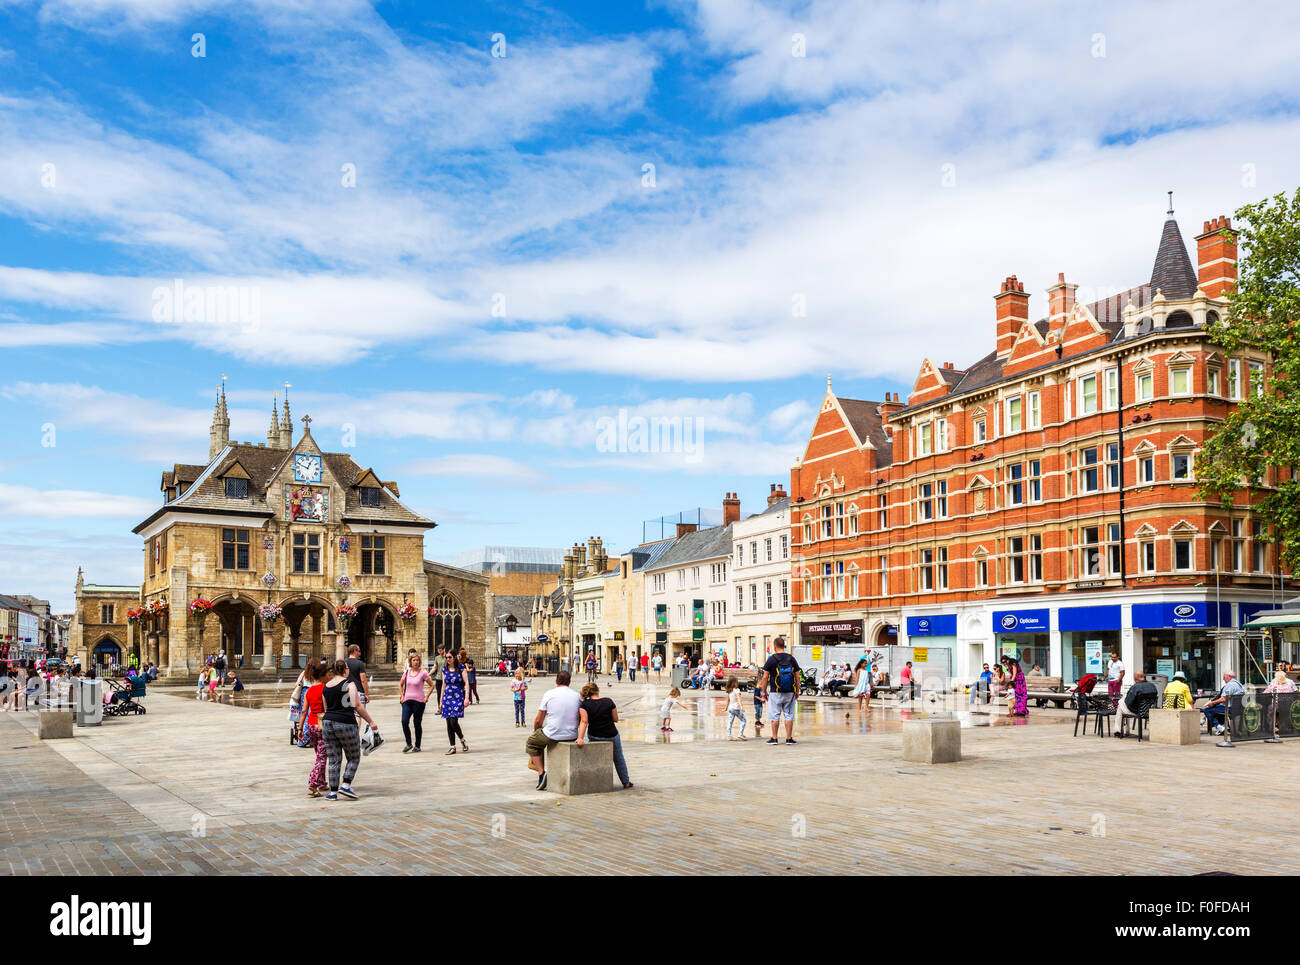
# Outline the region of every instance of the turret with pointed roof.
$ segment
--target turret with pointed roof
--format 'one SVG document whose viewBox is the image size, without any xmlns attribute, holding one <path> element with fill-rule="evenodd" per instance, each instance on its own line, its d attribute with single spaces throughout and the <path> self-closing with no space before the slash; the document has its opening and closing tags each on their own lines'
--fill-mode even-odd
<svg viewBox="0 0 1300 965">
<path fill-rule="evenodd" d="M 1197 288 L 1197 275 L 1193 268 L 1177 222 L 1174 217 L 1171 190 L 1168 210 L 1151 275 L 1150 288 L 1153 298 L 1158 288 L 1168 300 L 1191 298 L 1195 293 Z"/>
<path fill-rule="evenodd" d="M 213 420 L 210 429 L 210 441 L 209 460 L 214 459 L 229 443 L 229 437 L 230 421 L 227 408 L 223 382 L 214 410 Z"/>
<path fill-rule="evenodd" d="M 293 432 L 288 395 L 288 383 L 286 383 L 286 391 L 283 403 L 283 408 L 279 430 L 280 437 L 279 448 L 291 449 L 293 445 Z"/>
</svg>

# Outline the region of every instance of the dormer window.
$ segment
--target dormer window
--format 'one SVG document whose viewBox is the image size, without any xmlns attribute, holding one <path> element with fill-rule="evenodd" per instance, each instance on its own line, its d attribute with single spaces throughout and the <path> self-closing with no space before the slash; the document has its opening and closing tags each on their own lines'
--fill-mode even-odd
<svg viewBox="0 0 1300 965">
<path fill-rule="evenodd" d="M 249 480 L 245 478 L 229 477 L 224 479 L 225 487 L 225 496 L 229 499 L 247 499 L 249 494 Z"/>
<path fill-rule="evenodd" d="M 381 504 L 380 494 L 381 495 L 380 487 L 364 486 L 359 487 L 360 505 L 368 507 L 379 507 Z"/>
</svg>

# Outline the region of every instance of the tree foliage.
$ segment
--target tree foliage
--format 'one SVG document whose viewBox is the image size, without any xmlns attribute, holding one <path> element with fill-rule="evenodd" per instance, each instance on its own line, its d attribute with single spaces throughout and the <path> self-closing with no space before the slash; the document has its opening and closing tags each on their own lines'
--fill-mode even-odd
<svg viewBox="0 0 1300 965">
<path fill-rule="evenodd" d="M 1283 193 L 1235 211 L 1235 233 L 1240 255 L 1237 289 L 1229 294 L 1228 314 L 1210 327 L 1211 340 L 1229 354 L 1255 349 L 1271 355 L 1271 373 L 1262 395 L 1253 386 L 1204 445 L 1195 464 L 1202 495 L 1228 506 L 1244 498 L 1243 488 L 1263 482 L 1264 487 L 1256 492 L 1254 513 L 1272 528 L 1285 568 L 1294 574 L 1300 570 L 1300 482 L 1295 471 L 1300 462 L 1300 191 L 1290 198 Z"/>
</svg>

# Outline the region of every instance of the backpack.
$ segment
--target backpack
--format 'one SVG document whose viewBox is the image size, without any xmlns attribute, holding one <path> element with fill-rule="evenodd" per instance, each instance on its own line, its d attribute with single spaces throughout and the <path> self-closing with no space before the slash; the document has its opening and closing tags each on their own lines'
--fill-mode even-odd
<svg viewBox="0 0 1300 965">
<path fill-rule="evenodd" d="M 778 692 L 783 693 L 790 693 L 796 690 L 796 664 L 793 659 L 787 656 L 787 660 L 783 662 L 778 661 L 775 679 Z"/>
</svg>

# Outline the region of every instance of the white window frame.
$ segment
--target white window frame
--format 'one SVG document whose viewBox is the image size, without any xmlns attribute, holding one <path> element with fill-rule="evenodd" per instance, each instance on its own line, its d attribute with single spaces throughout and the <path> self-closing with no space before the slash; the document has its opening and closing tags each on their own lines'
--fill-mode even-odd
<svg viewBox="0 0 1300 965">
<path fill-rule="evenodd" d="M 1014 396 L 1004 400 L 1005 406 L 1004 410 L 1005 428 L 1004 435 L 1013 434 L 1023 431 L 1024 419 L 1024 405 L 1022 396 Z M 1013 413 L 1013 404 L 1016 408 Z"/>
<path fill-rule="evenodd" d="M 1028 394 L 1028 400 L 1027 423 L 1029 429 L 1039 429 L 1042 425 L 1041 400 L 1041 391 L 1033 391 Z"/>
<path fill-rule="evenodd" d="M 1078 403 L 1078 415 L 1094 414 L 1098 411 L 1101 398 L 1099 380 L 1096 373 L 1082 376 L 1079 380 Z M 1089 391 L 1087 387 L 1091 382 L 1091 405 L 1089 405 Z"/>
</svg>

